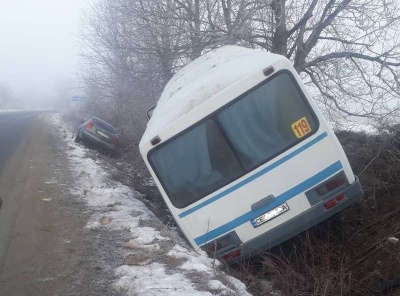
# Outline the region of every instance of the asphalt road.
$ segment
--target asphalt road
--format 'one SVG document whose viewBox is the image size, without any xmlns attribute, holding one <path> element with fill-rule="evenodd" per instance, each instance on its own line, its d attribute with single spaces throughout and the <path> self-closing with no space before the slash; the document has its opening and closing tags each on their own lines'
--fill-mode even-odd
<svg viewBox="0 0 400 296">
<path fill-rule="evenodd" d="M 31 128 L 34 122 L 44 112 L 30 111 L 25 112 L 0 112 L 0 173 L 10 158 L 17 149 L 19 145 Z"/>
<path fill-rule="evenodd" d="M 115 249 L 116 239 L 106 233 L 89 231 L 85 226 L 89 219 L 89 212 L 84 210 L 85 205 L 79 196 L 73 195 L 69 189 L 73 187 L 75 176 L 71 174 L 65 144 L 60 139 L 57 126 L 47 122 L 45 114 L 36 112 L 20 112 L 22 113 L 0 114 L 0 195 L 4 201 L 0 213 L 0 296 L 95 295 L 120 295 L 112 289 L 113 269 L 122 258 L 121 254 L 109 252 L 110 248 Z"/>
</svg>

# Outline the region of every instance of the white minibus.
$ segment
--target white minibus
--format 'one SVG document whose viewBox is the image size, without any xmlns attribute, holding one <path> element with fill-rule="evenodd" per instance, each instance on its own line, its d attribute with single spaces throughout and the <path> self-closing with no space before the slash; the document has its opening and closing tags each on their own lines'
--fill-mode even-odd
<svg viewBox="0 0 400 296">
<path fill-rule="evenodd" d="M 289 60 L 282 56 L 266 52 L 234 46 L 225 46 L 203 55 L 180 70 L 167 84 L 152 114 L 139 146 L 142 156 L 170 211 L 184 234 L 195 249 L 204 250 L 211 256 L 229 264 L 257 254 L 282 242 L 319 223 L 363 197 L 363 191 L 358 179 L 353 173 L 345 154 L 337 138 L 313 100 Z"/>
</svg>

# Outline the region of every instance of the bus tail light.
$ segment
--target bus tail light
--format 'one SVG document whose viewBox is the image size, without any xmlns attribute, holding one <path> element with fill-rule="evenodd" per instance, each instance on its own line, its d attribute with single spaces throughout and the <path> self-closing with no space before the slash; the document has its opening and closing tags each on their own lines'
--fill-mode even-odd
<svg viewBox="0 0 400 296">
<path fill-rule="evenodd" d="M 225 260 L 228 260 L 236 258 L 240 256 L 241 256 L 241 252 L 240 250 L 236 250 L 228 254 L 223 256 L 224 261 Z"/>
<path fill-rule="evenodd" d="M 345 198 L 345 194 L 340 194 L 342 195 L 340 195 L 335 199 L 339 202 L 341 201 Z"/>
<path fill-rule="evenodd" d="M 345 194 L 342 194 L 336 197 L 336 198 L 331 200 L 324 204 L 325 209 L 330 209 L 345 199 Z"/>
<path fill-rule="evenodd" d="M 346 182 L 344 177 L 340 176 L 339 177 L 329 181 L 318 188 L 317 191 L 319 195 L 323 195 L 339 187 L 345 183 Z"/>
<path fill-rule="evenodd" d="M 203 250 L 210 256 L 221 254 L 235 248 L 241 244 L 241 241 L 235 231 L 233 231 L 201 247 L 202 251 Z"/>
<path fill-rule="evenodd" d="M 326 186 L 328 190 L 329 191 L 330 191 L 340 186 L 345 183 L 345 182 L 344 178 L 339 178 L 337 179 L 327 183 Z"/>
<path fill-rule="evenodd" d="M 328 202 L 324 204 L 324 207 L 327 209 L 329 209 L 335 206 L 337 203 L 335 199 L 331 200 Z"/>
</svg>

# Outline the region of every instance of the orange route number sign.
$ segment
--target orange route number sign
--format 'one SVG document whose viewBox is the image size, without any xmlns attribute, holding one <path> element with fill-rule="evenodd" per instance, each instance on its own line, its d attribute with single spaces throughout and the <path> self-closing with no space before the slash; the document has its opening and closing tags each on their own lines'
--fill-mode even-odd
<svg viewBox="0 0 400 296">
<path fill-rule="evenodd" d="M 301 138 L 310 133 L 311 131 L 311 129 L 306 117 L 303 117 L 291 125 L 293 131 L 297 138 Z"/>
</svg>

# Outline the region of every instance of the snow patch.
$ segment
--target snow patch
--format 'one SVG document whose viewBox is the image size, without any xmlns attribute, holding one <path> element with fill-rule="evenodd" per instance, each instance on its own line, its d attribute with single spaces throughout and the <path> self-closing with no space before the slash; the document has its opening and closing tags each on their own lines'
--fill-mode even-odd
<svg viewBox="0 0 400 296">
<path fill-rule="evenodd" d="M 154 296 L 164 295 L 183 296 L 191 295 L 196 296 L 209 296 L 214 295 L 211 293 L 198 291 L 190 280 L 184 275 L 180 273 L 167 273 L 165 265 L 158 263 L 153 263 L 146 266 L 137 266 L 133 267 L 129 266 L 122 266 L 117 268 L 116 275 L 121 278 L 114 284 L 120 291 L 124 291 L 129 295 Z"/>
<path fill-rule="evenodd" d="M 155 250 L 160 250 L 160 245 L 158 244 L 157 243 L 144 245 L 140 239 L 136 238 L 137 239 L 130 239 L 125 245 L 126 248 L 135 249 L 145 249 L 152 250 L 157 251 Z"/>
<path fill-rule="evenodd" d="M 360 118 L 356 117 L 352 116 L 354 117 L 349 117 L 345 119 L 339 119 L 336 121 L 330 121 L 331 126 L 336 130 L 342 130 L 369 134 L 373 135 L 378 133 L 378 129 L 379 123 L 371 119 Z"/>
<path fill-rule="evenodd" d="M 0 113 L 4 113 L 19 112 L 24 112 L 22 110 L 14 109 L 10 109 L 6 110 L 0 110 Z"/>
<path fill-rule="evenodd" d="M 388 240 L 388 242 L 395 244 L 397 244 L 399 241 L 399 239 L 395 237 L 389 237 Z"/>
<path fill-rule="evenodd" d="M 189 250 L 177 244 L 172 248 L 173 249 L 166 254 L 169 256 L 174 257 L 180 259 L 185 259 L 187 260 L 180 268 L 188 270 L 193 270 L 201 272 L 208 272 L 210 275 L 213 271 L 213 266 L 219 266 L 221 265 L 220 261 L 211 259 L 204 253 L 199 255 L 195 251 Z"/>
<path fill-rule="evenodd" d="M 51 180 L 46 181 L 43 183 L 48 184 L 55 184 L 59 182 L 55 179 L 51 179 Z"/>
<path fill-rule="evenodd" d="M 245 284 L 239 280 L 231 276 L 227 276 L 227 280 L 232 284 L 239 295 L 247 296 L 251 296 L 251 294 L 247 292 Z"/>
<path fill-rule="evenodd" d="M 208 287 L 212 290 L 221 290 L 226 289 L 226 287 L 223 283 L 218 280 L 210 280 L 208 283 Z"/>
<path fill-rule="evenodd" d="M 155 216 L 138 198 L 140 194 L 132 189 L 117 182 L 112 181 L 106 169 L 100 166 L 102 162 L 88 157 L 86 148 L 75 143 L 72 138 L 64 136 L 69 130 L 62 124 L 58 115 L 51 115 L 49 118 L 60 138 L 66 145 L 66 149 L 72 168 L 72 173 L 76 176 L 74 188 L 70 188 L 71 193 L 84 200 L 93 214 L 86 226 L 88 229 L 105 228 L 112 230 L 129 230 L 129 236 L 123 246 L 125 251 L 124 264 L 115 270 L 117 281 L 113 284 L 117 290 L 122 291 L 129 295 L 219 295 L 249 295 L 244 284 L 219 270 L 220 262 L 207 257 L 205 253 L 200 254 L 184 247 L 176 241 L 178 235 L 174 230 L 168 229 Z M 213 281 L 217 275 L 221 281 Z"/>
</svg>

